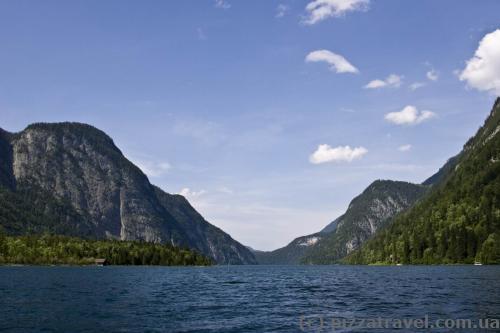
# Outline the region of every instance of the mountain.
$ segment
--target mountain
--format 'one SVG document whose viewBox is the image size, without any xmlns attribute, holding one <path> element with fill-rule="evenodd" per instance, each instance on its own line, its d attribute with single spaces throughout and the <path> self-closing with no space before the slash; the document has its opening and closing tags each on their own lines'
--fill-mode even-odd
<svg viewBox="0 0 500 333">
<path fill-rule="evenodd" d="M 411 206 L 426 192 L 427 187 L 406 182 L 383 180 L 377 180 L 370 185 L 358 196 L 352 200 L 345 214 L 338 218 L 336 230 L 329 233 L 307 252 L 301 260 L 303 263 L 314 264 L 324 264 L 333 263 L 344 257 L 362 244 L 367 240 L 381 227 L 397 214 Z"/>
<path fill-rule="evenodd" d="M 321 264 L 336 262 L 358 247 L 369 238 L 382 226 L 395 215 L 413 205 L 427 190 L 427 186 L 413 184 L 404 182 L 385 180 L 377 180 L 370 185 L 358 196 L 351 201 L 346 212 L 318 233 L 297 238 L 285 247 L 269 252 L 257 253 L 256 258 L 260 264 L 296 264 L 300 263 Z"/>
<path fill-rule="evenodd" d="M 290 243 L 286 246 L 273 251 L 255 251 L 254 254 L 259 264 L 268 265 L 280 264 L 284 265 L 295 264 L 299 264 L 304 255 L 306 254 L 310 247 L 315 246 L 319 240 L 320 241 L 322 237 L 321 233 L 320 233 L 299 237 L 295 239 Z"/>
<path fill-rule="evenodd" d="M 433 185 L 429 193 L 411 209 L 396 217 L 392 223 L 378 233 L 358 250 L 344 260 L 348 263 L 362 264 L 379 263 L 430 264 L 439 263 L 471 263 L 475 261 L 486 263 L 500 263 L 500 98 L 496 100 L 492 110 L 484 124 L 464 146 L 462 151 L 450 165 L 444 167 L 440 181 Z"/>
<path fill-rule="evenodd" d="M 175 246 L 192 248 L 222 264 L 254 264 L 255 259 L 252 253 L 221 230 L 207 222 L 182 196 L 169 194 L 152 185 L 141 170 L 124 157 L 111 138 L 101 131 L 91 126 L 77 123 L 59 123 L 53 124 L 39 123 L 31 125 L 19 133 L 0 132 L 0 224 L 7 233 L 15 235 L 46 232 L 71 236 L 100 239 L 134 240 L 157 243 L 167 243 Z"/>
<path fill-rule="evenodd" d="M 341 217 L 338 218 L 334 220 L 334 221 L 330 223 L 321 230 L 320 233 L 330 233 L 336 231 L 336 230 L 341 219 Z"/>
<path fill-rule="evenodd" d="M 437 184 L 442 183 L 445 179 L 451 172 L 456 166 L 458 162 L 461 155 L 462 154 L 459 154 L 447 160 L 443 167 L 442 167 L 433 175 L 427 179 L 421 184 L 426 185 L 432 185 L 430 186 Z"/>
</svg>

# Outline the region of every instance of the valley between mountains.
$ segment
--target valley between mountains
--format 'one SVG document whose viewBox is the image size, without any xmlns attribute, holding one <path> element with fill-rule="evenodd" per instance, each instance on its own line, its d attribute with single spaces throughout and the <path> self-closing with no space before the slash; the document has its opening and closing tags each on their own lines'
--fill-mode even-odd
<svg viewBox="0 0 500 333">
<path fill-rule="evenodd" d="M 497 99 L 488 117 L 475 136 L 468 141 L 458 155 L 451 157 L 441 169 L 421 184 L 416 184 L 387 180 L 378 180 L 369 185 L 361 194 L 352 200 L 345 213 L 317 233 L 297 238 L 284 247 L 270 252 L 254 252 L 260 264 L 329 264 L 338 263 L 361 264 L 411 264 L 500 263 L 500 99 Z"/>
<path fill-rule="evenodd" d="M 459 154 L 453 157 L 436 173 L 421 184 L 415 184 L 393 180 L 376 180 L 351 201 L 345 213 L 316 233 L 296 238 L 285 247 L 269 252 L 253 250 L 241 244 L 226 233 L 204 219 L 183 196 L 166 192 L 150 183 L 145 174 L 125 157 L 109 136 L 92 126 L 78 123 L 37 123 L 16 134 L 0 129 L 0 225 L 7 236 L 37 235 L 41 234 L 60 235 L 93 240 L 134 241 L 163 244 L 180 248 L 189 248 L 209 258 L 216 264 L 331 264 L 338 263 L 361 264 L 444 264 L 481 262 L 487 264 L 500 264 L 500 99 L 497 99 L 488 117 L 475 136 L 470 139 Z"/>
</svg>

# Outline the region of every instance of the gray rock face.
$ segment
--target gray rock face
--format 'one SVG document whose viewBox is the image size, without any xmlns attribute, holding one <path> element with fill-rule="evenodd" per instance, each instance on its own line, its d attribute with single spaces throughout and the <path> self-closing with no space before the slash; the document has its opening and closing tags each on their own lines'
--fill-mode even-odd
<svg viewBox="0 0 500 333">
<path fill-rule="evenodd" d="M 393 217 L 413 205 L 427 190 L 426 186 L 397 181 L 382 180 L 378 180 L 374 182 L 361 194 L 352 200 L 345 214 L 337 219 L 337 225 L 336 229 L 325 237 L 301 259 L 308 263 L 332 263 L 344 257 L 357 248 L 376 233 L 377 230 L 383 226 Z"/>
<path fill-rule="evenodd" d="M 91 222 L 94 237 L 166 243 L 193 248 L 222 264 L 233 264 L 254 263 L 253 255 L 244 247 L 222 231 L 205 221 L 183 197 L 170 195 L 151 185 L 148 179 L 138 168 L 125 158 L 107 135 L 91 126 L 73 123 L 35 124 L 21 132 L 10 136 L 10 145 L 12 152 L 12 172 L 16 183 L 28 188 L 39 188 L 64 202 L 69 202 L 76 211 Z"/>
<path fill-rule="evenodd" d="M 413 205 L 427 190 L 427 186 L 395 181 L 377 180 L 370 185 L 358 196 L 352 200 L 346 212 L 331 223 L 318 233 L 297 238 L 285 247 L 269 252 L 256 253 L 257 260 L 263 264 L 294 264 L 303 263 L 326 264 L 334 263 L 354 250 L 375 234 L 377 230 L 388 222 L 392 217 Z"/>
<path fill-rule="evenodd" d="M 190 204 L 186 198 L 180 195 L 174 195 L 166 193 L 156 186 L 155 191 L 160 203 L 174 218 L 177 222 L 180 228 L 184 230 L 190 230 L 184 236 L 189 244 L 203 253 L 215 259 L 216 262 L 234 264 L 241 263 L 256 264 L 255 258 L 251 251 L 246 247 L 234 240 L 220 229 L 207 222 Z"/>
</svg>

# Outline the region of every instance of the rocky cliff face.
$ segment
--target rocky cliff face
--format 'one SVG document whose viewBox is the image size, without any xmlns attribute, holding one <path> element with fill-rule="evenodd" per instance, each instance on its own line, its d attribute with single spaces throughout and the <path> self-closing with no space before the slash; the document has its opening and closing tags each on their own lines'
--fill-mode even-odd
<svg viewBox="0 0 500 333">
<path fill-rule="evenodd" d="M 335 262 L 344 257 L 357 248 L 373 235 L 393 217 L 413 205 L 426 191 L 427 187 L 406 182 L 383 180 L 378 180 L 374 182 L 358 196 L 352 200 L 345 214 L 341 216 L 338 220 L 336 229 L 325 237 L 302 258 L 302 262 L 307 263 L 317 263 L 322 264 Z"/>
<path fill-rule="evenodd" d="M 66 203 L 79 215 L 79 219 L 89 227 L 92 237 L 165 243 L 193 248 L 223 264 L 254 263 L 253 255 L 244 247 L 222 231 L 205 221 L 183 197 L 170 195 L 150 184 L 147 178 L 138 168 L 125 158 L 109 137 L 104 133 L 91 126 L 73 123 L 60 124 L 35 124 L 16 134 L 3 133 L 4 140 L 0 142 L 0 152 L 2 156 L 0 168 L 4 186 L 8 188 L 9 180 L 14 180 L 17 188 L 49 194 L 62 203 Z"/>
<path fill-rule="evenodd" d="M 403 182 L 384 180 L 377 180 L 370 185 L 358 196 L 352 200 L 346 212 L 331 223 L 318 233 L 297 238 L 285 247 L 271 252 L 256 253 L 257 260 L 263 264 L 294 264 L 303 263 L 326 264 L 336 262 L 357 248 L 367 240 L 381 227 L 394 216 L 411 206 L 426 192 L 427 186 L 419 185 Z"/>
<path fill-rule="evenodd" d="M 220 263 L 241 263 L 256 264 L 255 258 L 251 251 L 246 247 L 234 240 L 220 229 L 207 222 L 190 204 L 186 198 L 180 195 L 174 195 L 166 193 L 159 188 L 155 186 L 155 193 L 160 203 L 174 218 L 183 230 L 189 230 L 185 234 L 188 244 L 197 249 L 204 254 L 214 259 Z"/>
</svg>

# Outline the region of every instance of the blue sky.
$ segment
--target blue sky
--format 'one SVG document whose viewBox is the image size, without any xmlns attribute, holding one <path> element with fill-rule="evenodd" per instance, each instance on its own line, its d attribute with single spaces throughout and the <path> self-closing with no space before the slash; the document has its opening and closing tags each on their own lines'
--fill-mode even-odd
<svg viewBox="0 0 500 333">
<path fill-rule="evenodd" d="M 0 1 L 0 128 L 17 132 L 33 122 L 77 121 L 91 124 L 107 132 L 126 155 L 149 175 L 151 182 L 172 193 L 183 193 L 207 219 L 246 245 L 267 250 L 285 245 L 295 237 L 317 231 L 344 211 L 351 199 L 377 178 L 421 182 L 455 154 L 484 121 L 500 88 L 500 67 L 496 58 L 500 45 L 498 36 L 500 3 L 495 0 L 432 0 L 410 1 L 393 0 L 189 1 Z M 476 52 L 486 58 L 478 58 L 465 68 Z"/>
</svg>

